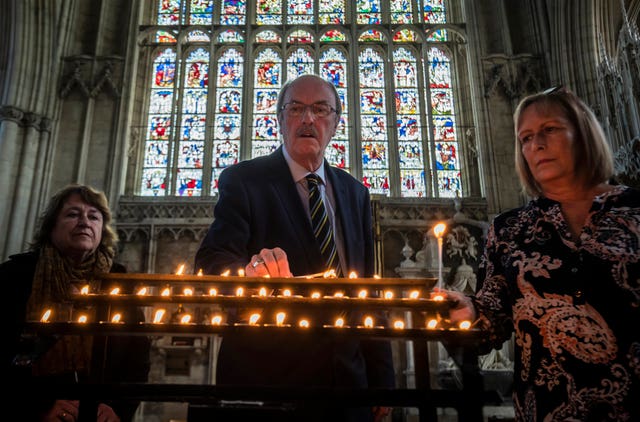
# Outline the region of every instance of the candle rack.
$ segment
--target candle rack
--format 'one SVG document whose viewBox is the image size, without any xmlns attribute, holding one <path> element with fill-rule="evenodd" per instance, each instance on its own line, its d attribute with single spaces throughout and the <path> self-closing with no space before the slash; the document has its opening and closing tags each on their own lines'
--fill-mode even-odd
<svg viewBox="0 0 640 422">
<path fill-rule="evenodd" d="M 82 389 L 71 387 L 55 388 L 56 394 L 79 394 L 83 397 L 126 397 L 149 401 L 179 401 L 193 403 L 214 403 L 219 400 L 242 399 L 316 402 L 318 394 L 334 403 L 359 404 L 418 407 L 421 421 L 437 420 L 436 407 L 455 407 L 461 420 L 482 421 L 482 405 L 489 399 L 483 388 L 477 365 L 477 345 L 484 334 L 476 328 L 454 326 L 447 320 L 448 310 L 454 304 L 431 291 L 436 279 L 322 278 L 280 278 L 144 274 L 107 274 L 101 279 L 101 291 L 86 290 L 72 297 L 71 305 L 74 310 L 63 317 L 53 314 L 47 319 L 26 322 L 25 332 L 34 335 L 69 334 L 82 335 L 212 335 L 241 334 L 249 336 L 259 330 L 263 333 L 289 331 L 293 334 L 304 336 L 327 336 L 384 339 L 413 340 L 416 376 L 416 388 L 387 391 L 357 390 L 348 391 L 312 390 L 305 396 L 305 389 L 255 388 L 236 389 L 219 386 L 152 385 L 148 384 L 131 385 L 124 389 L 114 389 L 107 385 L 94 384 Z M 431 341 L 441 341 L 461 370 L 464 385 L 460 391 L 446 391 L 431 388 L 427 343 Z M 132 306 L 143 307 L 152 318 L 142 323 L 118 320 L 113 316 L 122 310 Z M 228 317 L 229 309 L 254 308 L 269 316 L 253 323 Z M 363 319 L 346 321 L 342 326 L 332 319 L 335 313 L 349 311 Z M 94 320 L 78 321 L 76 311 L 93 307 L 101 311 L 94 314 Z M 200 315 L 182 322 L 169 319 L 177 307 L 185 314 L 198 308 L 191 316 Z M 297 319 L 278 321 L 269 319 L 276 311 L 290 313 Z M 381 311 L 392 317 L 381 320 L 365 319 L 369 315 L 380 315 Z M 304 319 L 307 311 L 315 318 L 322 314 L 322 319 Z M 155 319 L 154 314 L 159 310 L 164 310 L 164 317 Z M 403 318 L 394 320 L 393 314 Z"/>
</svg>

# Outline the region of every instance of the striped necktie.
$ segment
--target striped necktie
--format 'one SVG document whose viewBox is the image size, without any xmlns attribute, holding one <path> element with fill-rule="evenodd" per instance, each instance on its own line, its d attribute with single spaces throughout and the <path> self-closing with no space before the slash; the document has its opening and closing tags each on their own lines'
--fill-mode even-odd
<svg viewBox="0 0 640 422">
<path fill-rule="evenodd" d="M 341 275 L 340 271 L 339 260 L 333 235 L 332 225 L 328 217 L 327 211 L 323 200 L 321 194 L 319 186 L 321 182 L 320 177 L 315 174 L 310 174 L 306 176 L 309 193 L 309 206 L 313 231 L 318 244 L 327 269 L 335 269 L 337 276 Z"/>
</svg>

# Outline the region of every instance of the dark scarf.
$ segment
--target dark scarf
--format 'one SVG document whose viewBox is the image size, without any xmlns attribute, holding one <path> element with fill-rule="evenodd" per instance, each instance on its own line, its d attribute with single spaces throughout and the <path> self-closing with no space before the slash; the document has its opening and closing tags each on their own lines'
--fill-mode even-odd
<svg viewBox="0 0 640 422">
<path fill-rule="evenodd" d="M 71 300 L 74 293 L 78 293 L 83 286 L 88 284 L 93 293 L 100 287 L 96 275 L 108 273 L 112 265 L 114 255 L 101 247 L 81 264 L 77 265 L 67 258 L 61 255 L 56 248 L 48 244 L 41 249 L 33 281 L 32 292 L 27 305 L 27 320 L 36 321 L 40 320 L 45 310 L 50 308 L 53 312 L 50 320 L 65 322 L 75 320 L 77 316 Z M 52 347 L 43 354 L 34 364 L 32 368 L 34 375 L 49 375 L 71 373 L 85 373 L 89 370 L 93 340 L 93 336 L 83 336 L 67 335 L 59 338 Z M 93 313 L 91 309 L 81 310 L 91 319 Z"/>
</svg>

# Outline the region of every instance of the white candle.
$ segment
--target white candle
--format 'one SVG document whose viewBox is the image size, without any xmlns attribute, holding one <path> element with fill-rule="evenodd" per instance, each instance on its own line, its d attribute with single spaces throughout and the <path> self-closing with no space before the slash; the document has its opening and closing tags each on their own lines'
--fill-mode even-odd
<svg viewBox="0 0 640 422">
<path fill-rule="evenodd" d="M 443 236 L 446 226 L 444 223 L 440 223 L 433 227 L 435 237 L 436 236 L 438 244 L 438 272 L 437 289 L 442 291 L 443 283 L 443 258 L 442 254 L 443 244 Z"/>
</svg>

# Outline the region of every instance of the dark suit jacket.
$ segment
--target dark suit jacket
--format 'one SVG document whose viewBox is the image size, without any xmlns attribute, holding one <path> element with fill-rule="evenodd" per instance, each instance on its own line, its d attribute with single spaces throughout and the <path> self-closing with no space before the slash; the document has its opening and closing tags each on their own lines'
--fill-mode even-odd
<svg viewBox="0 0 640 422">
<path fill-rule="evenodd" d="M 302 204 L 281 148 L 270 155 L 239 163 L 224 170 L 219 177 L 219 199 L 214 211 L 214 220 L 196 255 L 195 268 L 210 274 L 219 274 L 228 269 L 235 273 L 238 268 L 244 268 L 252 256 L 264 248 L 280 247 L 287 253 L 292 273 L 297 276 L 324 270 L 320 252 L 314 237 L 309 219 Z M 263 336 L 258 332 L 249 336 L 228 336 L 223 339 L 218 361 L 217 384 L 244 385 L 393 388 L 394 379 L 390 345 L 382 341 L 334 340 L 327 338 L 303 338 L 284 333 L 280 336 Z M 372 276 L 374 269 L 374 254 L 369 191 L 349 174 L 325 163 L 326 174 L 334 192 L 337 218 L 341 221 L 347 262 L 345 272 L 355 271 L 361 276 Z"/>
</svg>

